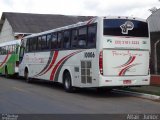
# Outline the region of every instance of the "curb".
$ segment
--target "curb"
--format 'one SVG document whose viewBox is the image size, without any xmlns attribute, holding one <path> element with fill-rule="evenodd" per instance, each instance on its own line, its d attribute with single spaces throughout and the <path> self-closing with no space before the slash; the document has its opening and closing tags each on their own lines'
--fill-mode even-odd
<svg viewBox="0 0 160 120">
<path fill-rule="evenodd" d="M 160 101 L 160 96 L 148 94 L 144 93 L 134 92 L 124 90 L 114 89 L 113 88 L 113 92 L 120 93 L 128 95 L 137 97 L 147 99 L 156 101 Z"/>
</svg>

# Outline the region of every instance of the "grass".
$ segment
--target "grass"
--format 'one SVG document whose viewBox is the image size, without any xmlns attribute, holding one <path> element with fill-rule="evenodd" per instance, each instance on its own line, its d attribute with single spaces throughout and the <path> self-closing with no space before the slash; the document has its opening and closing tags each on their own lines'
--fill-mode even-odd
<svg viewBox="0 0 160 120">
<path fill-rule="evenodd" d="M 149 94 L 156 95 L 160 96 L 160 86 L 144 86 L 140 87 L 136 87 L 124 88 L 124 90 L 135 92 L 144 93 Z"/>
</svg>

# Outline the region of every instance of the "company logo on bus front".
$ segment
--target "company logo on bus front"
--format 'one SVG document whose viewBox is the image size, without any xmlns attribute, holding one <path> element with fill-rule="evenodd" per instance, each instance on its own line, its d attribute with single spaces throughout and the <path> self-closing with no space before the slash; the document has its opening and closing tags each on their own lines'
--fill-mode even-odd
<svg viewBox="0 0 160 120">
<path fill-rule="evenodd" d="M 134 24 L 130 21 L 126 21 L 125 23 L 120 26 L 121 30 L 122 30 L 122 34 L 128 34 L 129 29 L 130 30 L 133 30 L 134 26 Z"/>
</svg>

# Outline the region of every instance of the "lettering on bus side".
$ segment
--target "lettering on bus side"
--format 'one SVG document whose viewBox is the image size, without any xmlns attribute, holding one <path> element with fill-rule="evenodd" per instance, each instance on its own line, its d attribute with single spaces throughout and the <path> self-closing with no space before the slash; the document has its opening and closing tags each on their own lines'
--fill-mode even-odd
<svg viewBox="0 0 160 120">
<path fill-rule="evenodd" d="M 94 58 L 95 57 L 95 53 L 93 52 L 85 52 L 84 55 L 85 58 Z"/>
</svg>

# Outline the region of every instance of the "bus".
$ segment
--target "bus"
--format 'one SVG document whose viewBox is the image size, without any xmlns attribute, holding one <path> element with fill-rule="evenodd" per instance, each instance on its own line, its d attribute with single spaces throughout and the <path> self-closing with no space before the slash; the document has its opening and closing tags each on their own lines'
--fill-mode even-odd
<svg viewBox="0 0 160 120">
<path fill-rule="evenodd" d="M 11 41 L 0 43 L 0 74 L 5 75 L 7 78 L 10 75 L 16 75 L 18 74 L 19 62 L 19 53 L 21 44 L 21 40 L 13 40 Z"/>
<path fill-rule="evenodd" d="M 150 48 L 150 38 L 148 25 L 147 21 L 142 19 L 129 17 L 96 17 L 84 22 L 80 22 L 76 24 L 66 26 L 43 32 L 31 35 L 23 38 L 23 47 L 21 57 L 19 68 L 19 75 L 25 78 L 28 83 L 32 78 L 62 83 L 64 85 L 64 89 L 68 92 L 72 91 L 75 87 L 84 88 L 97 88 L 101 89 L 110 87 L 135 86 L 150 85 L 150 72 L 149 68 Z"/>
</svg>

